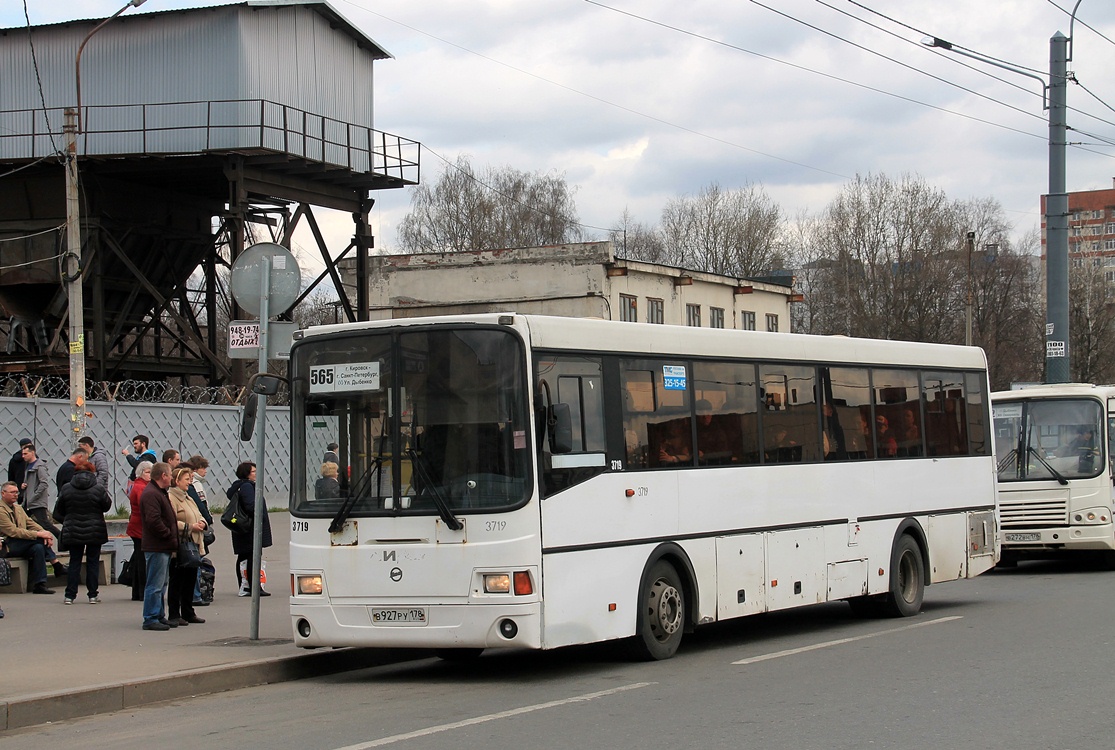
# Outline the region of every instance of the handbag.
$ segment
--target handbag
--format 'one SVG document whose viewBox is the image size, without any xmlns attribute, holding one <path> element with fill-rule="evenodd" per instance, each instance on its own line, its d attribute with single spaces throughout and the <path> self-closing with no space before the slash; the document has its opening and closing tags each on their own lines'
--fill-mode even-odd
<svg viewBox="0 0 1115 750">
<path fill-rule="evenodd" d="M 198 546 L 188 534 L 180 536 L 177 557 L 177 566 L 189 569 L 197 569 L 201 563 L 201 556 Z"/>
<path fill-rule="evenodd" d="M 124 560 L 121 566 L 121 570 L 117 578 L 117 583 L 126 586 L 131 586 L 133 582 L 133 573 L 130 560 Z"/>
<path fill-rule="evenodd" d="M 221 516 L 221 521 L 224 526 L 235 533 L 247 533 L 251 531 L 252 525 L 252 519 L 242 508 L 240 501 L 239 493 L 234 493 Z"/>
<path fill-rule="evenodd" d="M 207 526 L 203 534 L 203 543 L 208 550 L 214 543 L 216 538 L 215 532 L 213 531 L 211 526 Z"/>
<path fill-rule="evenodd" d="M 11 575 L 11 566 L 8 560 L 4 557 L 0 557 L 0 587 L 6 586 L 10 586 L 12 582 Z"/>
</svg>

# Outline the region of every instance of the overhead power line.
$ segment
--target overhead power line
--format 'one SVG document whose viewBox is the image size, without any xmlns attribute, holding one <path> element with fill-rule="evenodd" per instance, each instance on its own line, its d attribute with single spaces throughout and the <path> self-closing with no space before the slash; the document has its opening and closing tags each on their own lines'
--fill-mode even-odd
<svg viewBox="0 0 1115 750">
<path fill-rule="evenodd" d="M 562 89 L 593 100 L 611 107 L 723 145 L 796 166 L 845 179 L 851 179 L 849 176 L 819 167 L 761 151 L 634 109 L 552 80 L 473 50 L 374 11 L 360 5 L 352 0 L 343 1 L 369 13 L 464 52 Z"/>
</svg>

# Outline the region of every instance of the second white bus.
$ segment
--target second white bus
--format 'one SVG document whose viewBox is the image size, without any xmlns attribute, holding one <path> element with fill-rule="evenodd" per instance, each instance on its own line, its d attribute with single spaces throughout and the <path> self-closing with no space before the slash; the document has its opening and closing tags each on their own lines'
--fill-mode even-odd
<svg viewBox="0 0 1115 750">
<path fill-rule="evenodd" d="M 702 623 L 842 599 L 861 612 L 908 616 L 919 612 L 926 585 L 975 576 L 995 566 L 999 551 L 986 364 L 977 348 L 503 314 L 487 314 L 325 326 L 301 332 L 292 349 L 291 618 L 297 646 L 434 647 L 447 656 L 474 655 L 487 648 L 544 649 L 625 638 L 643 658 L 668 658 L 686 633 Z M 326 445 L 340 443 L 338 479 L 318 478 Z"/>
<path fill-rule="evenodd" d="M 1095 556 L 1108 567 L 1115 567 L 1115 526 L 1113 522 L 1112 424 L 1115 419 L 1115 387 L 1086 384 L 1048 384 L 991 394 L 998 455 L 999 501 L 1003 533 L 1002 562 L 1009 565 L 1022 558 L 1046 558 L 1085 553 Z"/>
</svg>

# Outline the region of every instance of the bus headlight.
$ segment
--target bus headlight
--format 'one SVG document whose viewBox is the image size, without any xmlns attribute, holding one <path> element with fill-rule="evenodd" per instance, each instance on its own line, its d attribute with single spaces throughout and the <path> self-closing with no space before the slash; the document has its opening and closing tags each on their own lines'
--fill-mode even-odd
<svg viewBox="0 0 1115 750">
<path fill-rule="evenodd" d="M 323 592 L 322 575 L 318 574 L 310 575 L 297 575 L 296 580 L 295 595 L 321 595 Z"/>
<path fill-rule="evenodd" d="M 509 593 L 511 589 L 511 577 L 507 574 L 484 574 L 484 589 L 485 593 Z"/>
</svg>

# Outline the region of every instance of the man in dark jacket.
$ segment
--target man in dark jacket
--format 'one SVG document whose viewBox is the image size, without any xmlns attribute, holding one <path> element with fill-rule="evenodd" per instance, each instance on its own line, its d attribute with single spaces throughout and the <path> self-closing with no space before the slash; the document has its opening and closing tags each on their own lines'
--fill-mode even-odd
<svg viewBox="0 0 1115 750">
<path fill-rule="evenodd" d="M 19 442 L 20 448 L 13 455 L 9 463 L 8 470 L 8 481 L 13 482 L 20 488 L 19 493 L 19 503 L 22 504 L 23 498 L 23 493 L 22 486 L 24 479 L 26 467 L 22 452 L 23 447 L 34 442 L 29 438 L 22 438 Z"/>
<path fill-rule="evenodd" d="M 171 556 L 178 546 L 177 518 L 169 498 L 168 489 L 171 483 L 171 471 L 167 463 L 155 463 L 151 471 L 151 480 L 140 496 L 140 506 L 143 523 L 142 545 L 147 571 L 147 582 L 144 594 L 142 629 L 146 630 L 165 631 L 171 629 L 165 614 L 165 595 L 169 580 L 168 575 Z"/>
<path fill-rule="evenodd" d="M 56 473 L 56 487 L 59 493 L 59 498 L 63 487 L 70 482 L 74 475 L 78 463 L 87 461 L 87 453 L 82 447 L 74 450 L 69 459 L 62 464 Z"/>
</svg>

